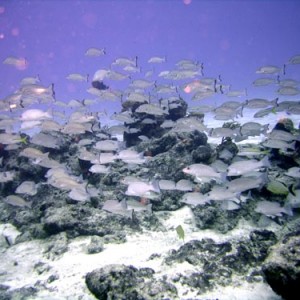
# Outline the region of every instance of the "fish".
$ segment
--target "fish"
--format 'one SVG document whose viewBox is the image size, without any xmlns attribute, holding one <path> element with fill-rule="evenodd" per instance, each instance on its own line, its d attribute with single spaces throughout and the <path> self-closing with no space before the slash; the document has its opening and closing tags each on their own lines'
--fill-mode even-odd
<svg viewBox="0 0 300 300">
<path fill-rule="evenodd" d="M 248 108 L 256 109 L 259 108 L 265 108 L 269 106 L 277 106 L 278 104 L 278 98 L 274 98 L 276 99 L 270 101 L 265 99 L 259 98 L 254 98 L 245 101 L 245 106 Z"/>
<path fill-rule="evenodd" d="M 61 128 L 61 132 L 68 135 L 79 134 L 84 134 L 86 132 L 86 128 L 83 123 L 71 122 L 66 124 Z"/>
<path fill-rule="evenodd" d="M 70 80 L 77 81 L 87 82 L 89 77 L 88 75 L 82 75 L 78 73 L 73 73 L 69 74 L 67 77 L 66 75 L 66 79 Z"/>
<path fill-rule="evenodd" d="M 227 176 L 238 176 L 243 175 L 252 171 L 257 170 L 263 168 L 267 168 L 271 167 L 271 165 L 269 161 L 268 156 L 265 156 L 262 160 L 258 161 L 253 159 L 237 161 L 228 166 L 227 173 L 228 171 Z"/>
<path fill-rule="evenodd" d="M 211 191 L 205 194 L 206 198 L 212 201 L 220 201 L 229 200 L 237 202 L 239 202 L 238 198 L 238 193 L 234 192 L 231 190 L 230 190 L 224 186 L 215 185 L 211 190 Z"/>
<path fill-rule="evenodd" d="M 153 56 L 153 58 L 152 56 L 149 60 L 148 58 L 148 63 L 162 63 L 166 62 L 166 57 Z"/>
<path fill-rule="evenodd" d="M 182 179 L 177 182 L 176 183 L 176 190 L 188 192 L 188 191 L 192 191 L 194 189 L 194 185 L 190 180 Z"/>
<path fill-rule="evenodd" d="M 55 167 L 49 169 L 52 171 L 48 173 L 46 173 L 47 180 L 48 178 L 47 183 L 51 185 L 56 188 L 67 191 L 70 191 L 75 188 L 80 189 L 86 186 L 86 185 L 79 177 L 73 176 L 68 174 L 65 169 L 60 166 Z"/>
<path fill-rule="evenodd" d="M 68 194 L 68 197 L 72 199 L 73 200 L 81 202 L 85 202 L 90 200 L 90 194 L 87 192 L 85 187 L 84 186 L 80 186 L 71 189 Z"/>
<path fill-rule="evenodd" d="M 255 80 L 251 83 L 255 86 L 266 86 L 277 82 L 276 81 L 274 78 L 259 78 Z"/>
<path fill-rule="evenodd" d="M 297 81 L 293 79 L 284 79 L 279 81 L 279 85 L 282 87 L 295 87 L 299 85 L 299 81 Z"/>
<path fill-rule="evenodd" d="M 161 190 L 175 190 L 176 188 L 176 183 L 172 180 L 159 180 L 159 186 Z"/>
<path fill-rule="evenodd" d="M 143 197 L 151 199 L 156 199 L 160 193 L 160 190 L 158 181 L 147 182 L 141 181 L 135 181 L 129 183 L 126 191 L 125 194 L 129 196 L 134 196 Z"/>
<path fill-rule="evenodd" d="M 276 74 L 281 72 L 282 70 L 281 68 L 276 66 L 270 65 L 265 65 L 267 66 L 263 66 L 258 69 L 257 69 L 256 73 L 259 74 Z"/>
<path fill-rule="evenodd" d="M 230 211 L 239 209 L 241 208 L 240 205 L 233 201 L 229 200 L 225 201 L 223 201 L 220 203 L 220 207 L 224 210 Z"/>
<path fill-rule="evenodd" d="M 153 87 L 155 83 L 154 81 L 150 81 L 143 79 L 135 79 L 137 80 L 133 80 L 129 85 L 130 88 L 139 89 L 146 89 L 150 87 Z"/>
<path fill-rule="evenodd" d="M 42 124 L 43 123 L 39 120 L 34 120 L 32 121 L 25 121 L 21 123 L 20 130 L 23 131 L 28 130 L 34 128 L 36 128 Z"/>
<path fill-rule="evenodd" d="M 284 86 L 286 87 L 282 87 L 277 90 L 277 93 L 281 95 L 293 96 L 296 95 L 300 94 L 300 89 L 296 87 L 290 86 Z"/>
<path fill-rule="evenodd" d="M 289 143 L 285 141 L 282 140 L 270 138 L 265 141 L 261 143 L 264 147 L 269 148 L 275 149 L 279 149 L 283 151 L 288 151 L 288 149 L 293 150 L 295 150 L 295 146 L 296 144 L 295 142 Z"/>
<path fill-rule="evenodd" d="M 20 57 L 18 58 L 13 56 L 9 56 L 3 60 L 3 64 L 12 65 L 16 67 L 17 68 L 22 68 L 28 64 L 27 60 L 24 58 Z"/>
<path fill-rule="evenodd" d="M 126 200 L 127 208 L 129 210 L 134 210 L 132 211 L 137 212 L 146 211 L 152 213 L 152 205 L 151 203 L 145 204 L 140 201 L 129 199 L 131 200 Z"/>
<path fill-rule="evenodd" d="M 23 86 L 23 85 L 38 84 L 40 81 L 40 79 L 38 75 L 35 77 L 25 77 L 21 80 L 20 85 Z"/>
<path fill-rule="evenodd" d="M 187 167 L 186 167 L 182 170 L 185 174 L 189 174 L 190 175 L 195 176 L 196 180 L 200 182 L 206 182 L 212 180 L 212 179 L 220 181 L 225 181 L 226 177 L 226 173 L 219 173 L 215 171 L 215 169 L 207 165 L 202 164 L 198 163 L 200 164 L 193 164 Z"/>
<path fill-rule="evenodd" d="M 38 149 L 30 147 L 28 147 L 24 149 L 19 153 L 19 156 L 28 158 L 32 159 L 39 158 L 48 157 L 49 153 L 45 153 Z"/>
<path fill-rule="evenodd" d="M 300 178 L 300 168 L 298 167 L 292 167 L 288 169 L 289 170 L 285 172 L 285 176 L 286 175 L 290 177 L 296 178 Z"/>
<path fill-rule="evenodd" d="M 90 172 L 96 174 L 108 174 L 110 171 L 110 167 L 106 167 L 103 165 L 99 164 L 95 164 L 93 165 L 89 168 L 89 170 Z"/>
<path fill-rule="evenodd" d="M 89 161 L 96 164 L 97 163 L 98 163 L 97 157 L 94 153 L 87 151 L 85 147 L 83 147 L 79 149 L 79 152 L 77 156 L 80 160 Z"/>
<path fill-rule="evenodd" d="M 31 143 L 37 145 L 53 149 L 59 149 L 62 143 L 63 142 L 61 138 L 48 134 L 40 132 L 36 134 L 30 139 L 30 141 Z"/>
<path fill-rule="evenodd" d="M 87 49 L 85 53 L 85 56 L 96 57 L 98 57 L 106 54 L 106 52 L 105 48 L 96 48 L 92 47 L 88 49 Z"/>
<path fill-rule="evenodd" d="M 280 203 L 272 201 L 263 200 L 258 202 L 254 211 L 258 213 L 263 214 L 269 217 L 272 217 L 281 216 L 284 214 L 291 216 L 293 215 L 291 208 L 287 207 L 282 207 L 281 208 Z"/>
<path fill-rule="evenodd" d="M 296 55 L 292 57 L 291 57 L 288 62 L 290 64 L 300 64 L 300 55 Z"/>
<path fill-rule="evenodd" d="M 41 131 L 46 132 L 52 132 L 50 131 L 60 132 L 62 130 L 62 126 L 58 123 L 53 120 L 43 120 L 41 123 L 41 127 L 40 125 Z"/>
<path fill-rule="evenodd" d="M 256 118 L 262 118 L 272 113 L 275 114 L 276 112 L 276 107 L 271 107 L 263 109 L 262 109 L 256 112 L 253 117 Z"/>
<path fill-rule="evenodd" d="M 212 96 L 216 93 L 215 92 L 214 90 L 207 90 L 205 91 L 199 91 L 194 94 L 192 98 L 193 101 L 198 101 L 203 100 Z"/>
<path fill-rule="evenodd" d="M 118 214 L 122 216 L 127 217 L 131 219 L 133 218 L 133 209 L 129 209 L 128 210 L 126 201 L 125 199 L 120 202 L 116 200 L 106 200 L 103 205 L 101 209 L 111 213 Z"/>
<path fill-rule="evenodd" d="M 291 207 L 292 209 L 295 208 L 300 208 L 300 189 L 297 189 L 292 192 L 294 193 L 289 193 L 286 198 L 286 202 L 287 206 Z"/>
<path fill-rule="evenodd" d="M 266 135 L 267 132 L 269 128 L 269 124 L 262 125 L 262 124 L 255 122 L 246 122 L 241 126 L 240 131 L 241 135 L 246 136 L 256 136 L 261 134 Z"/>
<path fill-rule="evenodd" d="M 55 97 L 54 84 L 51 84 L 47 87 L 37 84 L 28 84 L 21 86 L 18 90 L 18 92 L 22 94 L 23 97 L 32 97 L 33 101 L 38 95 L 39 97 L 39 101 L 40 103 L 44 96 L 45 100 L 50 100 L 45 102 L 53 102 L 55 101 Z"/>
<path fill-rule="evenodd" d="M 162 109 L 158 106 L 153 104 L 142 104 L 134 111 L 137 113 L 145 113 L 150 115 L 161 116 L 168 114 L 168 112 Z"/>
<path fill-rule="evenodd" d="M 269 151 L 267 150 L 263 150 L 259 148 L 254 146 L 255 147 L 245 147 L 239 148 L 239 150 L 237 154 L 239 156 L 244 156 L 249 157 L 265 155 L 269 153 Z"/>
<path fill-rule="evenodd" d="M 125 66 L 129 65 L 136 66 L 137 66 L 137 62 L 138 58 L 136 55 L 136 57 L 131 59 L 131 58 L 122 57 L 115 59 L 112 63 L 112 65 Z"/>
<path fill-rule="evenodd" d="M 139 182 L 142 180 L 134 176 L 126 176 L 124 177 L 120 180 L 120 184 L 121 183 L 125 185 L 128 185 L 133 182 Z"/>
<path fill-rule="evenodd" d="M 94 149 L 107 152 L 110 152 L 119 150 L 120 146 L 120 143 L 118 141 L 112 140 L 102 140 L 104 141 L 99 141 L 94 145 Z"/>
<path fill-rule="evenodd" d="M 9 195 L 4 198 L 4 202 L 10 205 L 17 207 L 24 207 L 31 208 L 31 202 L 28 202 L 21 197 L 16 195 Z"/>
<path fill-rule="evenodd" d="M 289 132 L 282 130 L 277 129 L 273 129 L 268 135 L 268 138 L 272 139 L 279 140 L 287 142 L 291 142 L 295 140 L 300 140 L 299 137 L 296 136 Z"/>
<path fill-rule="evenodd" d="M 139 73 L 141 72 L 141 68 L 136 66 L 128 65 L 126 66 L 124 66 L 123 69 L 125 71 L 133 73 Z M 130 76 L 127 78 L 131 78 Z"/>
<path fill-rule="evenodd" d="M 116 158 L 120 159 L 126 163 L 131 164 L 142 164 L 147 161 L 144 158 L 144 157 L 143 153 L 139 153 L 136 151 L 132 149 L 124 149 L 126 150 L 121 150 L 118 154 Z"/>
<path fill-rule="evenodd" d="M 190 205 L 195 206 L 200 205 L 204 205 L 211 202 L 208 196 L 198 192 L 189 192 L 185 194 L 184 194 L 181 199 L 180 202 Z"/>
<path fill-rule="evenodd" d="M 104 90 L 108 89 L 108 85 L 107 87 L 103 82 L 103 80 L 107 78 L 109 71 L 108 69 L 98 69 L 94 74 L 92 80 L 92 87 L 96 89 L 98 91 Z"/>
<path fill-rule="evenodd" d="M 119 72 L 117 72 L 113 70 L 108 70 L 106 77 L 109 79 L 114 80 L 119 80 L 130 79 L 130 75 L 121 73 Z"/>
<path fill-rule="evenodd" d="M 0 172 L 0 183 L 5 183 L 11 181 L 13 181 L 16 175 L 16 172 L 14 171 L 2 171 L 4 172 Z"/>
<path fill-rule="evenodd" d="M 180 225 L 179 224 L 176 228 L 176 231 L 179 239 L 182 239 L 184 243 L 185 233 L 185 232 L 182 226 Z"/>
<path fill-rule="evenodd" d="M 70 124 L 71 122 L 82 123 L 86 123 L 96 121 L 96 119 L 94 115 L 89 114 L 78 111 L 75 111 L 70 115 L 69 120 Z"/>
<path fill-rule="evenodd" d="M 17 144 L 22 142 L 23 141 L 22 138 L 19 134 L 1 133 L 0 134 L 0 144 L 7 145 Z"/>
<path fill-rule="evenodd" d="M 243 89 L 245 90 L 229 90 L 226 94 L 227 97 L 238 97 L 247 96 L 247 89 Z"/>
<path fill-rule="evenodd" d="M 28 109 L 21 114 L 20 119 L 22 121 L 37 121 L 51 119 L 53 118 L 52 111 L 53 110 L 50 110 L 46 111 L 46 112 L 39 109 Z"/>
<path fill-rule="evenodd" d="M 97 163 L 102 164 L 106 164 L 113 163 L 118 157 L 118 156 L 110 152 L 103 152 L 99 154 L 99 158 Z M 93 160 L 92 163 L 94 163 Z"/>
<path fill-rule="evenodd" d="M 184 70 L 179 70 L 163 71 L 158 74 L 159 77 L 163 77 L 165 79 L 176 80 L 180 80 L 185 79 L 194 78 L 197 76 L 202 75 L 202 74 L 201 70 L 194 70 L 182 69 Z"/>
<path fill-rule="evenodd" d="M 51 169 L 52 168 L 57 168 L 61 166 L 61 164 L 57 161 L 53 159 L 48 158 L 50 157 L 44 156 L 46 157 L 38 158 L 37 158 L 32 161 L 33 164 L 41 166 L 45 168 Z"/>
<path fill-rule="evenodd" d="M 240 129 L 236 128 L 237 129 L 233 129 L 224 127 L 214 127 L 216 128 L 212 128 L 209 132 L 209 136 L 214 137 L 229 137 L 234 138 L 240 135 Z"/>
<path fill-rule="evenodd" d="M 261 175 L 257 177 L 256 176 L 242 177 L 234 179 L 226 183 L 226 188 L 230 191 L 234 193 L 239 193 L 252 189 L 260 189 L 267 183 L 268 179 L 268 177 L 266 173 L 261 173 Z"/>
<path fill-rule="evenodd" d="M 15 193 L 20 194 L 25 194 L 31 196 L 33 196 L 37 194 L 37 185 L 32 181 L 24 181 L 16 188 Z"/>
</svg>

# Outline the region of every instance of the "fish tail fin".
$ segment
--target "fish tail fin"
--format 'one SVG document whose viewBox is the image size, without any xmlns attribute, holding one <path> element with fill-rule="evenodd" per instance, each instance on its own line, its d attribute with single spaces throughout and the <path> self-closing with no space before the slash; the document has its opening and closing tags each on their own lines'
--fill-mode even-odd
<svg viewBox="0 0 300 300">
<path fill-rule="evenodd" d="M 159 181 L 158 180 L 154 180 L 151 182 L 152 186 L 152 191 L 157 192 L 155 193 L 160 193 Z"/>
<path fill-rule="evenodd" d="M 262 129 L 263 127 L 262 134 L 264 134 L 266 137 L 266 134 L 269 128 L 269 124 L 267 124 L 263 125 Z"/>
<path fill-rule="evenodd" d="M 146 210 L 151 213 L 152 213 L 152 204 L 150 204 L 152 203 L 148 204 L 146 208 L 148 208 Z"/>
<path fill-rule="evenodd" d="M 267 155 L 261 160 L 262 167 L 263 166 L 269 168 L 271 167 L 271 164 Z"/>
<path fill-rule="evenodd" d="M 276 98 L 275 99 L 271 101 L 271 104 L 275 107 L 279 106 L 278 105 L 278 102 L 279 98 L 278 97 Z"/>
<path fill-rule="evenodd" d="M 127 210 L 127 203 L 125 199 L 124 199 L 120 202 L 122 209 Z"/>
<path fill-rule="evenodd" d="M 285 212 L 287 215 L 292 216 L 293 216 L 293 212 L 291 204 L 287 202 L 284 206 Z"/>
<path fill-rule="evenodd" d="M 223 172 L 221 173 L 220 174 L 220 179 L 222 182 L 226 182 L 227 180 L 227 172 Z"/>
</svg>

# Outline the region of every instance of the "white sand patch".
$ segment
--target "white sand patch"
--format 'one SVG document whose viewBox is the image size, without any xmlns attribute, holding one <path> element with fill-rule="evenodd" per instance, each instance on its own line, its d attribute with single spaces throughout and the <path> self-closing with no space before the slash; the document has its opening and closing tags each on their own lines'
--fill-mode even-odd
<svg viewBox="0 0 300 300">
<path fill-rule="evenodd" d="M 147 267 L 154 269 L 156 278 L 161 278 L 164 274 L 169 278 L 174 278 L 180 274 L 190 274 L 197 269 L 188 263 L 175 264 L 168 266 L 162 263 L 170 250 L 177 249 L 184 244 L 178 237 L 175 228 L 180 224 L 185 230 L 185 242 L 196 239 L 211 238 L 217 242 L 221 242 L 246 238 L 254 227 L 245 221 L 241 221 L 237 227 L 226 235 L 209 230 L 200 230 L 195 227 L 193 215 L 189 207 L 184 207 L 181 209 L 167 214 L 157 213 L 165 218 L 161 220 L 165 227 L 165 232 L 146 231 L 142 233 L 127 236 L 127 242 L 122 244 L 105 244 L 103 252 L 96 254 L 87 254 L 86 248 L 90 241 L 90 237 L 81 237 L 71 240 L 68 245 L 68 251 L 56 260 L 49 260 L 43 254 L 47 246 L 47 241 L 34 241 L 18 244 L 6 249 L 2 249 L 0 256 L 0 282 L 9 286 L 13 289 L 33 285 L 38 281 L 44 284 L 45 290 L 41 291 L 35 299 L 74 299 L 91 300 L 95 299 L 88 290 L 85 284 L 85 274 L 109 264 L 119 264 L 132 265 L 138 268 Z M 236 287 L 224 287 L 200 296 L 204 299 L 212 299 L 217 298 L 222 300 L 233 299 L 265 299 L 269 300 L 279 299 L 266 284 L 258 283 L 251 284 L 240 281 Z M 180 299 L 195 299 L 200 297 L 188 287 L 175 283 Z M 39 275 L 33 267 L 38 262 L 46 263 L 51 269 Z M 55 275 L 59 278 L 51 282 L 46 281 L 51 275 Z M 159 254 L 156 258 L 149 260 L 151 254 Z"/>
</svg>

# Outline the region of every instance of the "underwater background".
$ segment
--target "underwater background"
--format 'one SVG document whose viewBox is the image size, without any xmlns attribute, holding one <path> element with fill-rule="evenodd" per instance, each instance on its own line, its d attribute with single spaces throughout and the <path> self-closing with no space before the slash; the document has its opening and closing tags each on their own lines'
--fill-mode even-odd
<svg viewBox="0 0 300 300">
<path fill-rule="evenodd" d="M 47 1 L 0 0 L 0 291 L 0 300 L 17 299 L 77 300 L 110 299 L 172 299 L 267 300 L 296 299 L 300 278 L 300 166 L 300 39 L 300 2 L 272 0 L 163 0 L 143 1 L 133 0 Z"/>
<path fill-rule="evenodd" d="M 88 83 L 75 83 L 65 78 L 71 73 L 89 74 L 90 80 L 97 69 L 110 68 L 111 63 L 118 57 L 138 58 L 138 64 L 142 70 L 142 74 L 133 74 L 139 78 L 154 67 L 146 62 L 153 56 L 166 56 L 166 63 L 162 66 L 155 66 L 155 76 L 159 71 L 171 69 L 179 59 L 189 59 L 204 64 L 204 76 L 211 77 L 222 76 L 224 82 L 231 85 L 234 90 L 248 89 L 250 97 L 275 97 L 274 89 L 264 87 L 259 90 L 251 87 L 251 83 L 257 78 L 255 71 L 261 66 L 270 64 L 281 67 L 294 55 L 298 54 L 299 44 L 298 34 L 299 24 L 299 1 L 267 1 L 214 1 L 166 1 L 74 1 L 65 0 L 61 1 L 1 1 L 0 35 L 1 57 L 2 62 L 8 55 L 26 59 L 26 64 L 17 68 L 10 65 L 2 65 L 1 70 L 0 97 L 4 97 L 18 88 L 19 81 L 26 76 L 38 76 L 44 85 L 55 84 L 56 98 L 66 102 L 72 99 L 83 99 L 89 96 L 86 92 Z M 106 48 L 106 54 L 99 57 L 90 57 L 83 55 L 90 47 Z M 105 107 L 113 112 L 120 108 L 117 103 L 106 103 Z M 293 78 L 299 74 L 298 68 L 290 67 L 287 75 Z M 217 103 L 227 99 L 217 94 L 211 101 Z M 121 82 L 112 82 L 111 88 L 118 88 Z"/>
</svg>

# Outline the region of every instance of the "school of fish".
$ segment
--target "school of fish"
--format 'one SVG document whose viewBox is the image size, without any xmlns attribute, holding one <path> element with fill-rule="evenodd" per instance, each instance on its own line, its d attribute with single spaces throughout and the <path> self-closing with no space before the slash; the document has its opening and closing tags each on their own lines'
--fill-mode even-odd
<svg viewBox="0 0 300 300">
<path fill-rule="evenodd" d="M 66 79 L 79 84 L 87 83 L 87 99 L 80 100 L 61 101 L 55 91 L 55 82 L 44 86 L 38 76 L 23 78 L 18 89 L 0 101 L 0 166 L 0 184 L 4 185 L 19 178 L 18 167 L 9 164 L 9 153 L 17 151 L 20 158 L 27 159 L 28 163 L 46 169 L 45 176 L 38 182 L 23 180 L 12 194 L 0 196 L 9 205 L 27 209 L 31 207 L 30 197 L 37 195 L 41 186 L 46 184 L 67 193 L 70 199 L 80 202 L 87 202 L 105 191 L 105 186 L 98 186 L 89 182 L 89 177 L 78 174 L 64 161 L 57 161 L 54 154 L 62 148 L 66 139 L 71 139 L 77 150 L 72 155 L 82 162 L 89 163 L 88 173 L 94 176 L 105 176 L 117 171 L 120 163 L 130 166 L 132 173 L 123 176 L 119 181 L 125 188 L 121 202 L 119 197 L 106 198 L 102 206 L 102 210 L 132 218 L 134 212 L 151 211 L 153 202 L 160 201 L 163 191 L 177 191 L 182 194 L 181 202 L 192 207 L 217 202 L 226 210 L 240 209 L 243 202 L 251 199 L 250 190 L 266 187 L 271 191 L 279 187 L 281 183 L 270 175 L 269 171 L 272 167 L 269 156 L 271 151 L 278 151 L 294 160 L 294 166 L 284 172 L 290 179 L 290 184 L 282 183 L 288 190 L 285 203 L 282 207 L 278 202 L 263 200 L 258 203 L 254 211 L 271 217 L 293 214 L 293 209 L 300 208 L 300 187 L 299 130 L 300 116 L 299 81 L 288 77 L 290 66 L 300 67 L 300 55 L 294 55 L 281 66 L 267 65 L 258 67 L 251 86 L 259 89 L 265 86 L 273 86 L 276 96 L 270 99 L 251 97 L 247 89 L 235 91 L 230 85 L 223 82 L 221 74 L 215 77 L 205 77 L 205 63 L 186 59 L 179 60 L 172 69 L 164 69 L 167 58 L 163 56 L 150 57 L 145 66 L 140 66 L 138 57 L 119 57 L 112 62 L 110 68 L 96 70 L 91 82 L 89 75 L 76 72 L 66 75 Z M 155 124 L 164 135 L 185 132 L 199 131 L 207 135 L 209 143 L 215 147 L 226 139 L 232 140 L 238 147 L 236 155 L 224 148 L 215 162 L 194 163 L 182 167 L 182 179 L 177 182 L 169 179 L 135 176 L 140 168 L 146 168 L 153 156 L 136 150 L 135 146 L 126 144 L 124 135 L 135 135 L 141 143 L 152 139 L 151 133 L 142 132 L 137 124 L 149 125 Z M 83 54 L 97 60 L 107 53 L 106 48 L 90 48 Z M 291 119 L 295 128 L 290 132 L 274 126 L 282 119 Z M 220 94 L 226 96 L 227 100 L 218 105 L 201 104 L 204 99 L 212 99 Z M 22 58 L 8 57 L 2 63 L 13 65 L 19 64 Z M 119 101 L 121 111 L 108 114 L 111 103 Z M 174 113 L 181 107 L 184 102 L 187 108 L 185 115 L 174 117 Z M 114 88 L 119 80 L 127 86 L 122 90 Z M 208 192 L 202 193 L 202 186 L 208 183 L 211 187 Z"/>
</svg>

